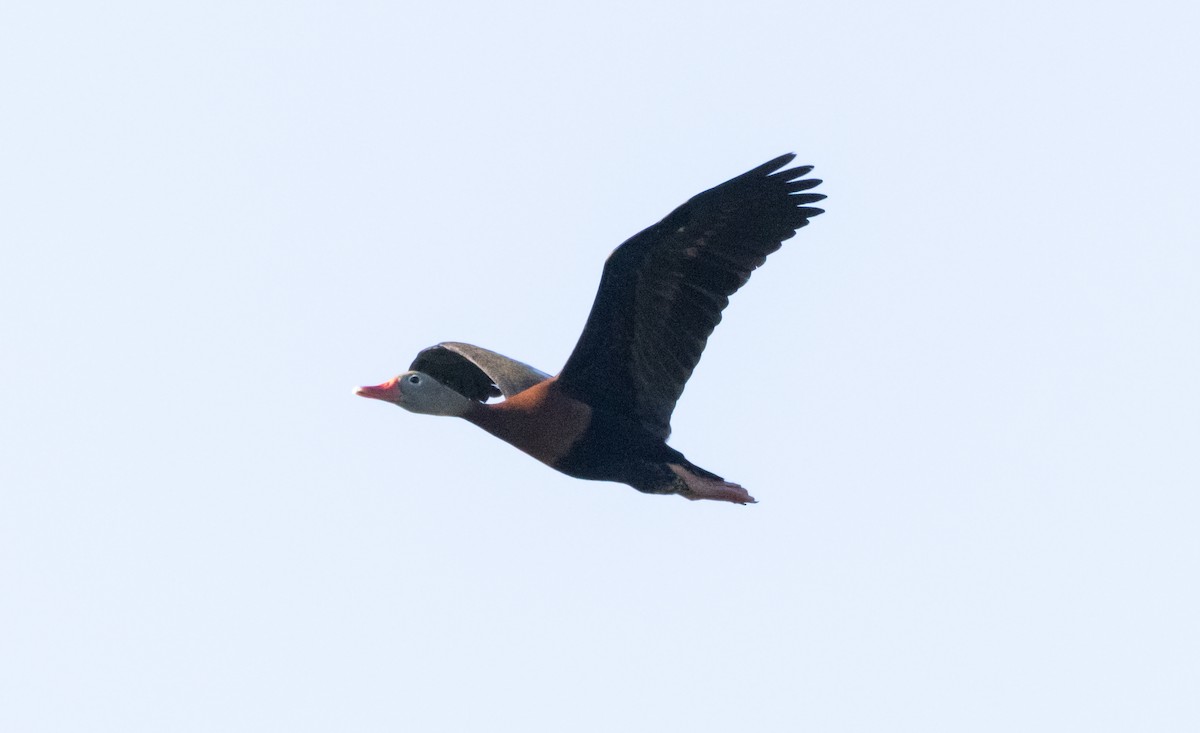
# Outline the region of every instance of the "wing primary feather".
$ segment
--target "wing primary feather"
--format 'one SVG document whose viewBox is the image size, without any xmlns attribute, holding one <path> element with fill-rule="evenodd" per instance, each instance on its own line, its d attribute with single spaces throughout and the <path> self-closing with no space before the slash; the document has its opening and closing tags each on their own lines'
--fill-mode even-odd
<svg viewBox="0 0 1200 733">
<path fill-rule="evenodd" d="M 814 203 L 825 199 L 827 195 L 816 193 L 818 194 L 789 194 L 789 199 L 798 204 Z"/>
<path fill-rule="evenodd" d="M 656 224 L 629 239 L 612 253 L 606 262 L 597 295 L 580 339 L 558 378 L 558 384 L 570 394 L 596 408 L 631 418 L 662 439 L 669 435 L 671 413 L 731 295 L 747 282 L 752 272 L 823 209 L 803 205 L 823 200 L 824 194 L 806 193 L 822 181 L 802 178 L 814 169 L 809 165 L 785 168 L 796 156 L 789 152 L 693 197 Z"/>
<path fill-rule="evenodd" d="M 769 178 L 790 181 L 799 178 L 811 172 L 814 167 L 810 165 L 806 165 L 780 171 L 771 175 Z"/>
<path fill-rule="evenodd" d="M 824 181 L 820 179 L 801 179 L 803 180 L 791 181 L 785 187 L 788 192 L 797 192 L 807 190 L 815 187 Z"/>
</svg>

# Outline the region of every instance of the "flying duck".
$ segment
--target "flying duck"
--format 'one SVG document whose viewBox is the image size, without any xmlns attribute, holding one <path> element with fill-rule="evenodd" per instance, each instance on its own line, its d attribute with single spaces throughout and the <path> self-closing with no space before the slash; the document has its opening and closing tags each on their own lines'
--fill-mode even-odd
<svg viewBox="0 0 1200 733">
<path fill-rule="evenodd" d="M 422 350 L 405 372 L 380 385 L 357 388 L 357 395 L 390 402 L 415 413 L 461 417 L 561 472 L 577 478 L 625 483 L 646 494 L 678 494 L 690 500 L 706 499 L 744 504 L 756 502 L 746 489 L 696 465 L 667 444 L 673 410 L 731 296 L 770 255 L 823 209 L 806 206 L 826 197 L 809 191 L 822 181 L 805 177 L 813 166 L 785 168 L 796 156 L 787 153 L 692 198 L 662 220 L 623 243 L 607 258 L 593 307 L 573 352 L 557 377 L 478 346 L 450 341 Z"/>
</svg>

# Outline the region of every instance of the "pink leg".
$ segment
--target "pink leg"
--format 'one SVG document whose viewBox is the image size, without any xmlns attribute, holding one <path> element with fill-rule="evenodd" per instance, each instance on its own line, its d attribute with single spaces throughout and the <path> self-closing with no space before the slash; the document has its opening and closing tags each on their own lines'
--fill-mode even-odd
<svg viewBox="0 0 1200 733">
<path fill-rule="evenodd" d="M 674 472 L 679 479 L 676 483 L 676 493 L 690 500 L 697 500 L 706 499 L 720 501 L 726 501 L 740 504 L 757 503 L 747 490 L 738 484 L 700 476 L 678 464 L 669 464 L 670 469 Z"/>
</svg>

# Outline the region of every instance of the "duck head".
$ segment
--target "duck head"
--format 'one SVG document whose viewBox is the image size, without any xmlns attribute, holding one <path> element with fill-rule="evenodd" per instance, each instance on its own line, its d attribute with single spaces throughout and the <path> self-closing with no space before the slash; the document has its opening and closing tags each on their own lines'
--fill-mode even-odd
<svg viewBox="0 0 1200 733">
<path fill-rule="evenodd" d="M 414 413 L 447 416 L 463 416 L 476 403 L 425 373 L 418 371 L 407 371 L 380 385 L 359 387 L 355 393 L 360 396 L 390 402 Z"/>
</svg>

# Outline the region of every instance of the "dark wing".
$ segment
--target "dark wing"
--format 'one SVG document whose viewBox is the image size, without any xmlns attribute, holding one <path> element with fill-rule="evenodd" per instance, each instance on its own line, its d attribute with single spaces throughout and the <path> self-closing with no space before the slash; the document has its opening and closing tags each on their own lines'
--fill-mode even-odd
<svg viewBox="0 0 1200 733">
<path fill-rule="evenodd" d="M 410 366 L 410 370 L 423 372 L 468 398 L 482 402 L 494 397 L 509 397 L 549 378 L 549 375 L 528 365 L 484 348 L 460 342 L 445 342 L 421 351 Z"/>
<path fill-rule="evenodd" d="M 822 194 L 803 193 L 822 181 L 801 178 L 812 170 L 811 165 L 779 171 L 796 156 L 789 153 L 690 199 L 660 222 L 639 233 L 617 248 L 606 262 L 596 298 L 581 337 L 557 380 L 567 393 L 596 408 L 630 416 L 656 435 L 668 437 L 673 409 L 729 299 L 782 243 L 824 210 L 804 205 L 826 198 Z"/>
<path fill-rule="evenodd" d="M 465 357 L 440 345 L 424 349 L 418 354 L 408 369 L 427 374 L 441 383 L 470 399 L 485 403 L 489 398 L 502 396 L 500 389 L 487 374 Z"/>
</svg>

